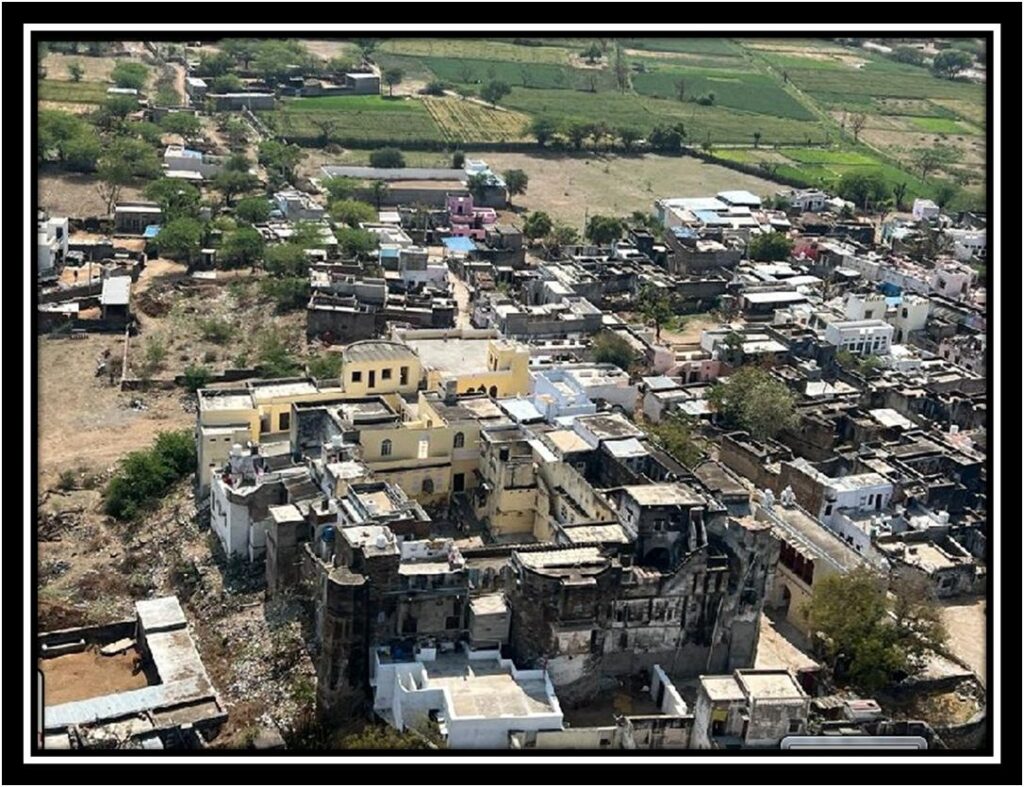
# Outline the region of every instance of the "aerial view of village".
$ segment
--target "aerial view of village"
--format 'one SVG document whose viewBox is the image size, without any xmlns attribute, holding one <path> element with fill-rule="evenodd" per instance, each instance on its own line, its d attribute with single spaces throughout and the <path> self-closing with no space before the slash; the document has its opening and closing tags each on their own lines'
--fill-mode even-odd
<svg viewBox="0 0 1024 787">
<path fill-rule="evenodd" d="M 976 751 L 989 745 L 990 533 L 988 252 L 990 36 L 611 35 L 361 37 L 209 32 L 119 41 L 118 34 L 34 37 L 34 328 L 35 380 L 34 663 L 42 680 L 38 750 L 352 752 L 375 750 L 576 751 L 779 750 L 793 743 Z"/>
</svg>

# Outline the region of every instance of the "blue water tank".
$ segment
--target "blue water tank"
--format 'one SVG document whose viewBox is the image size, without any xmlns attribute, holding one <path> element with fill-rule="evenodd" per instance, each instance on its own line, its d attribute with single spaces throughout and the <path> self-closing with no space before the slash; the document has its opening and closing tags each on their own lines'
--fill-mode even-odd
<svg viewBox="0 0 1024 787">
<path fill-rule="evenodd" d="M 335 539 L 335 530 L 333 526 L 327 526 L 324 530 L 321 535 L 321 539 L 326 543 L 332 543 Z"/>
</svg>

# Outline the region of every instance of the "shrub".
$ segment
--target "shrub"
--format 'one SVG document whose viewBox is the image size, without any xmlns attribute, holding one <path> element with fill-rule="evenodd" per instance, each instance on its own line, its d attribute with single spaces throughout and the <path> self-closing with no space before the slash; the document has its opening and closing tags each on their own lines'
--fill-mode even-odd
<svg viewBox="0 0 1024 787">
<path fill-rule="evenodd" d="M 206 386 L 212 378 L 212 372 L 208 367 L 201 365 L 191 365 L 185 369 L 184 375 L 185 381 L 185 386 L 190 392 L 194 392 Z"/>
<path fill-rule="evenodd" d="M 308 279 L 303 277 L 282 277 L 284 278 L 265 279 L 260 282 L 260 291 L 263 296 L 275 302 L 276 312 L 281 314 L 305 308 L 310 298 L 310 288 Z"/>
<path fill-rule="evenodd" d="M 371 152 L 369 159 L 371 167 L 384 168 L 401 168 L 406 166 L 404 157 L 400 150 L 388 147 L 390 148 L 382 148 Z"/>
<path fill-rule="evenodd" d="M 154 508 L 175 482 L 192 472 L 196 466 L 196 452 L 192 434 L 187 431 L 177 432 L 161 432 L 150 449 L 133 452 L 125 457 L 107 487 L 104 498 L 104 511 L 119 521 L 133 520 L 143 513 Z"/>
<path fill-rule="evenodd" d="M 200 321 L 199 326 L 201 335 L 203 339 L 219 345 L 227 342 L 233 337 L 235 330 L 228 321 L 217 318 L 208 318 Z"/>
</svg>

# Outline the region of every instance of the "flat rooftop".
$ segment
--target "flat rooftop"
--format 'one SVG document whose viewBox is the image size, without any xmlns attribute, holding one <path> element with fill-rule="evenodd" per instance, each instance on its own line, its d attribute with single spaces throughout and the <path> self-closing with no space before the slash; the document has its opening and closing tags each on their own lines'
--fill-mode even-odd
<svg viewBox="0 0 1024 787">
<path fill-rule="evenodd" d="M 405 343 L 417 354 L 425 368 L 441 372 L 448 372 L 465 375 L 488 371 L 487 366 L 488 349 L 491 339 L 486 337 L 454 338 L 438 338 L 406 339 Z"/>
<path fill-rule="evenodd" d="M 516 680 L 508 670 L 496 661 L 470 661 L 464 657 L 446 656 L 424 665 L 428 675 L 427 688 L 442 688 L 448 691 L 455 715 L 459 717 L 483 717 L 487 718 L 512 717 L 557 713 L 559 709 L 549 696 L 546 683 L 544 679 Z"/>
<path fill-rule="evenodd" d="M 253 385 L 252 394 L 255 401 L 259 402 L 279 398 L 294 396 L 312 395 L 318 393 L 319 389 L 313 384 L 307 381 L 296 381 L 283 383 L 260 385 Z"/>
<path fill-rule="evenodd" d="M 761 671 L 752 671 L 740 670 L 738 678 L 739 682 L 746 687 L 748 695 L 755 699 L 803 699 L 807 696 L 789 672 L 783 670 Z"/>
<path fill-rule="evenodd" d="M 700 676 L 700 683 L 712 702 L 743 702 L 747 697 L 733 675 L 726 676 Z"/>
<path fill-rule="evenodd" d="M 783 533 L 796 537 L 797 544 L 809 548 L 814 554 L 826 557 L 844 571 L 866 564 L 862 557 L 839 538 L 814 519 L 799 509 L 777 505 L 772 510 L 784 524 L 779 526 Z"/>
<path fill-rule="evenodd" d="M 663 483 L 657 484 L 626 486 L 622 488 L 625 493 L 641 505 L 657 506 L 662 505 L 698 505 L 704 503 L 704 498 L 693 490 L 679 483 Z"/>
<path fill-rule="evenodd" d="M 407 344 L 386 340 L 368 340 L 354 343 L 345 348 L 342 353 L 345 361 L 361 362 L 366 361 L 395 360 L 405 360 L 415 357 L 415 353 Z"/>
</svg>

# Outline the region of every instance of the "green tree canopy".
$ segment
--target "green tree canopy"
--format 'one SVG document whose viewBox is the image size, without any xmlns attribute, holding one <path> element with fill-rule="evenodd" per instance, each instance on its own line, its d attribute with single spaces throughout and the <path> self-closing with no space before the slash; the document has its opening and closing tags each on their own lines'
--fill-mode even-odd
<svg viewBox="0 0 1024 787">
<path fill-rule="evenodd" d="M 342 177 L 333 177 L 325 179 L 322 184 L 327 191 L 331 201 L 338 201 L 351 198 L 355 192 L 359 187 L 359 181 L 354 178 L 344 176 Z"/>
<path fill-rule="evenodd" d="M 777 231 L 755 236 L 751 241 L 749 247 L 749 254 L 751 259 L 757 261 L 780 261 L 788 259 L 793 246 L 793 240 L 786 234 Z"/>
<path fill-rule="evenodd" d="M 406 166 L 404 157 L 400 150 L 392 147 L 388 147 L 372 151 L 369 158 L 371 167 L 384 168 L 402 168 Z"/>
<path fill-rule="evenodd" d="M 165 131 L 171 133 L 178 134 L 190 141 L 195 139 L 199 136 L 202 127 L 200 119 L 196 116 L 187 112 L 169 112 L 162 117 L 159 123 L 160 127 Z"/>
<path fill-rule="evenodd" d="M 635 352 L 628 342 L 616 333 L 609 331 L 603 331 L 595 336 L 592 345 L 594 361 L 600 363 L 611 363 L 628 372 L 635 359 Z"/>
<path fill-rule="evenodd" d="M 504 171 L 503 176 L 510 196 L 513 196 L 525 193 L 528 186 L 529 178 L 526 172 L 520 169 L 511 169 Z"/>
<path fill-rule="evenodd" d="M 592 242 L 598 245 L 606 245 L 618 240 L 621 236 L 624 228 L 621 220 L 614 217 L 595 214 L 588 219 L 584 235 Z"/>
<path fill-rule="evenodd" d="M 640 310 L 644 317 L 655 324 L 656 336 L 656 341 L 660 341 L 661 330 L 664 324 L 671 320 L 674 315 L 670 299 L 661 289 L 648 285 L 640 293 Z"/>
<path fill-rule="evenodd" d="M 371 222 L 376 220 L 378 213 L 374 206 L 365 202 L 352 199 L 345 199 L 330 203 L 330 215 L 335 221 L 343 223 L 351 227 L 356 227 L 362 222 Z"/>
<path fill-rule="evenodd" d="M 815 581 L 812 597 L 806 611 L 812 629 L 816 634 L 816 646 L 835 675 L 867 693 L 882 690 L 923 668 L 922 656 L 944 644 L 945 635 L 936 607 L 925 587 L 917 580 L 898 580 L 893 589 L 895 598 L 889 599 L 885 579 L 864 566 L 845 574 L 829 574 Z"/>
<path fill-rule="evenodd" d="M 511 92 L 511 88 L 507 83 L 497 80 L 493 80 L 488 83 L 481 89 L 480 93 L 481 97 L 490 104 L 495 105 L 505 96 Z"/>
<path fill-rule="evenodd" d="M 264 243 L 262 236 L 254 227 L 242 227 L 225 235 L 222 241 L 217 257 L 218 265 L 222 267 L 237 267 L 253 265 L 263 257 Z"/>
<path fill-rule="evenodd" d="M 385 82 L 388 86 L 389 90 L 389 97 L 393 95 L 393 87 L 398 84 L 400 84 L 404 77 L 404 73 L 401 69 L 395 68 L 391 68 L 384 71 L 383 76 Z"/>
<path fill-rule="evenodd" d="M 523 225 L 523 233 L 528 239 L 533 240 L 547 236 L 553 230 L 553 224 L 551 218 L 547 213 L 540 211 L 535 211 L 527 216 Z"/>
<path fill-rule="evenodd" d="M 265 198 L 260 196 L 242 198 L 235 206 L 235 214 L 237 218 L 250 224 L 256 224 L 265 222 L 269 219 L 271 209 L 269 201 Z"/>
<path fill-rule="evenodd" d="M 694 467 L 703 458 L 703 451 L 699 442 L 694 433 L 694 421 L 681 413 L 675 413 L 662 418 L 661 422 L 647 424 L 645 428 L 655 440 L 669 455 L 688 468 Z"/>
<path fill-rule="evenodd" d="M 864 208 L 870 203 L 877 203 L 883 200 L 888 196 L 889 188 L 884 178 L 878 173 L 865 173 L 851 172 L 842 176 L 838 183 L 837 188 L 839 196 Z"/>
<path fill-rule="evenodd" d="M 117 87 L 143 91 L 149 75 L 149 68 L 142 63 L 123 61 L 115 64 L 110 75 Z"/>
<path fill-rule="evenodd" d="M 956 49 L 948 49 L 938 53 L 933 59 L 932 70 L 938 77 L 953 79 L 963 70 L 971 66 L 973 59 L 972 54 Z"/>
<path fill-rule="evenodd" d="M 745 366 L 712 386 L 707 398 L 727 425 L 744 429 L 759 441 L 773 437 L 785 428 L 794 428 L 798 421 L 795 409 L 795 398 L 788 388 L 761 368 Z"/>
<path fill-rule="evenodd" d="M 544 147 L 549 140 L 553 137 L 557 129 L 556 123 L 552 119 L 545 117 L 537 117 L 531 123 L 529 129 L 530 134 L 535 138 L 540 146 Z"/>
<path fill-rule="evenodd" d="M 243 87 L 243 82 L 236 74 L 227 73 L 215 77 L 211 80 L 209 88 L 211 92 L 216 94 L 237 92 L 241 92 Z"/>
<path fill-rule="evenodd" d="M 190 183 L 181 180 L 169 178 L 163 178 L 147 184 L 144 193 L 146 199 L 159 203 L 162 211 L 164 223 L 183 217 L 198 218 L 201 195 L 198 189 Z"/>
<path fill-rule="evenodd" d="M 204 234 L 203 226 L 198 220 L 187 217 L 181 217 L 163 224 L 154 241 L 161 256 L 191 262 L 201 247 Z"/>
</svg>

